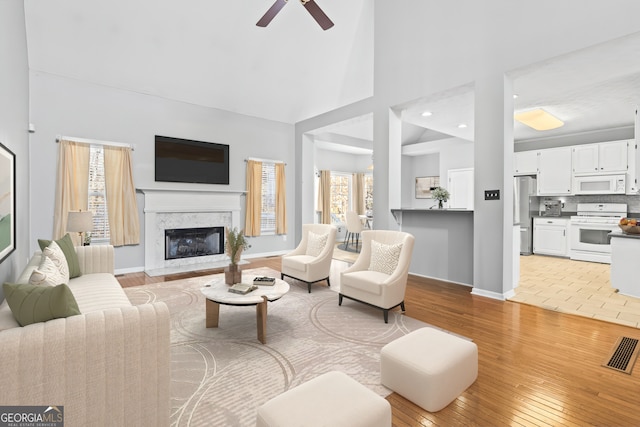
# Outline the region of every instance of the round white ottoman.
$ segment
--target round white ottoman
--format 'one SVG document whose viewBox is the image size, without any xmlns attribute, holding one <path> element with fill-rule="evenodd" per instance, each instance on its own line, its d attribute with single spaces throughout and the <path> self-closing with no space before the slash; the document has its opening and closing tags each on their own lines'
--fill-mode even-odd
<svg viewBox="0 0 640 427">
<path fill-rule="evenodd" d="M 285 392 L 275 397 L 258 408 L 256 427 L 289 427 L 318 427 L 323 426 L 340 427 L 388 427 L 392 425 L 391 407 L 388 401 L 344 373 L 337 371 L 333 371 L 317 377 Z"/>
<path fill-rule="evenodd" d="M 384 346 L 381 351 L 381 383 L 429 412 L 435 412 L 441 410 L 454 400 L 476 380 L 478 371 L 478 351 L 475 343 L 433 328 L 425 327 L 412 332 Z"/>
</svg>

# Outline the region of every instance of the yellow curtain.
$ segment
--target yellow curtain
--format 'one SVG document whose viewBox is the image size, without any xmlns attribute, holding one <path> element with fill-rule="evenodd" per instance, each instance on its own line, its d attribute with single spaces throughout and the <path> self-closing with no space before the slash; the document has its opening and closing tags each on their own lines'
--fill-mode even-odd
<svg viewBox="0 0 640 427">
<path fill-rule="evenodd" d="M 276 183 L 276 234 L 287 234 L 286 194 L 285 166 L 284 163 L 275 163 Z"/>
<path fill-rule="evenodd" d="M 331 199 L 331 172 L 327 170 L 321 170 L 320 174 L 318 196 L 318 209 L 321 213 L 321 217 L 320 220 L 322 224 L 332 224 L 331 217 L 330 203 Z"/>
<path fill-rule="evenodd" d="M 67 219 L 69 211 L 88 210 L 88 189 L 90 145 L 65 140 L 61 140 L 59 143 L 54 218 L 53 239 L 58 239 L 67 233 Z M 70 233 L 75 245 L 82 245 L 78 233 Z"/>
<path fill-rule="evenodd" d="M 352 208 L 358 215 L 362 215 L 365 213 L 364 192 L 364 173 L 354 173 L 352 177 L 353 193 L 353 204 Z"/>
<path fill-rule="evenodd" d="M 257 161 L 249 160 L 247 162 L 246 184 L 247 188 L 246 202 L 245 225 L 244 234 L 247 236 L 260 236 L 261 227 L 262 195 L 262 163 Z"/>
<path fill-rule="evenodd" d="M 140 227 L 133 175 L 131 155 L 131 149 L 126 147 L 104 146 L 104 160 L 106 197 L 110 234 L 110 242 L 113 246 L 134 245 L 140 243 Z"/>
</svg>

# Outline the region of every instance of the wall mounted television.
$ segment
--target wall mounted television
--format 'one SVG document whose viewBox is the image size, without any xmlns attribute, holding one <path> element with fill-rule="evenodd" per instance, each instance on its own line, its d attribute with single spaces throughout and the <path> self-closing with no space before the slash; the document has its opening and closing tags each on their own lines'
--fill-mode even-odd
<svg viewBox="0 0 640 427">
<path fill-rule="evenodd" d="M 229 185 L 229 145 L 161 136 L 155 135 L 155 182 L 173 182 L 219 184 Z"/>
</svg>

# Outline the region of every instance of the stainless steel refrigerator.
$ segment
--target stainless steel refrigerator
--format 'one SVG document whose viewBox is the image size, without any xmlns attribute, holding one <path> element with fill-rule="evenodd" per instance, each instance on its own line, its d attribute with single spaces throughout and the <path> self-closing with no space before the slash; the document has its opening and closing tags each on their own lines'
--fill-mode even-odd
<svg viewBox="0 0 640 427">
<path fill-rule="evenodd" d="M 514 178 L 514 224 L 520 224 L 520 254 L 525 255 L 531 255 L 533 247 L 533 216 L 537 214 L 540 208 L 537 206 L 536 187 L 536 178 L 532 176 L 519 176 Z"/>
</svg>

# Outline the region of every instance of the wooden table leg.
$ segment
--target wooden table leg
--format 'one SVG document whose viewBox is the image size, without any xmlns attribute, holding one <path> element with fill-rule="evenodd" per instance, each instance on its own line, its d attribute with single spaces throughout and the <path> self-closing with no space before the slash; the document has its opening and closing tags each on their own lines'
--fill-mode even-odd
<svg viewBox="0 0 640 427">
<path fill-rule="evenodd" d="M 206 328 L 217 328 L 219 320 L 219 312 L 220 306 L 219 304 L 208 299 L 206 299 Z"/>
<path fill-rule="evenodd" d="M 266 330 L 267 308 L 267 304 L 268 300 L 266 296 L 262 296 L 263 302 L 256 305 L 257 327 L 257 338 L 262 344 L 266 344 Z"/>
</svg>

